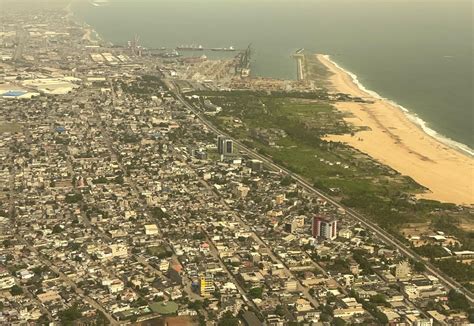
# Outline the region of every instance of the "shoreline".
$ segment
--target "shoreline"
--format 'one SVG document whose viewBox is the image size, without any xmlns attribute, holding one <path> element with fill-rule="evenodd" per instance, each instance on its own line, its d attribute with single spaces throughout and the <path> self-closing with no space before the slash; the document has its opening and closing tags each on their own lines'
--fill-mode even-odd
<svg viewBox="0 0 474 326">
<path fill-rule="evenodd" d="M 467 145 L 463 143 L 454 140 L 446 136 L 439 133 L 435 130 L 428 127 L 427 122 L 419 117 L 417 114 L 412 112 L 403 106 L 392 100 L 385 98 L 376 92 L 368 89 L 359 81 L 358 76 L 340 66 L 338 63 L 332 60 L 329 55 L 321 55 L 325 60 L 329 61 L 340 70 L 347 74 L 352 78 L 352 82 L 363 92 L 367 94 L 370 98 L 374 98 L 385 101 L 389 103 L 400 110 L 406 115 L 409 120 L 423 130 L 427 135 L 444 144 L 464 154 L 474 158 L 474 150 Z M 318 57 L 319 60 L 319 54 Z"/>
<path fill-rule="evenodd" d="M 354 116 L 346 119 L 350 123 L 361 126 L 367 126 L 372 130 L 357 133 L 355 138 L 349 135 L 330 135 L 325 139 L 343 142 L 369 155 L 378 161 L 411 178 L 431 191 L 416 196 L 419 198 L 430 199 L 470 206 L 474 206 L 474 184 L 470 181 L 474 179 L 474 166 L 473 153 L 469 152 L 462 153 L 460 148 L 454 149 L 426 131 L 422 124 L 423 120 L 411 115 L 409 111 L 390 100 L 384 99 L 378 94 L 367 89 L 358 81 L 357 76 L 345 70 L 327 56 L 323 55 L 317 55 L 318 60 L 334 75 L 328 78 L 333 90 L 373 100 L 375 104 L 351 103 L 342 102 L 335 104 L 336 108 Z M 84 30 L 96 35 L 98 42 L 103 41 L 97 32 L 86 23 L 82 22 Z M 69 17 L 79 23 L 72 10 L 72 0 L 66 9 Z M 384 117 L 380 117 L 383 108 Z M 404 131 L 399 134 L 397 130 Z M 421 121 L 415 122 L 416 118 Z"/>
<path fill-rule="evenodd" d="M 77 0 L 70 0 L 69 4 L 64 8 L 65 14 L 65 18 L 71 20 L 78 25 L 82 27 L 84 34 L 82 40 L 91 43 L 104 42 L 104 41 L 97 31 L 93 27 L 83 20 L 78 18 L 75 14 L 72 7 Z M 112 43 L 108 42 L 110 45 L 114 45 Z"/>
<path fill-rule="evenodd" d="M 405 108 L 392 101 L 383 98 L 378 94 L 365 88 L 358 80 L 357 76 L 345 70 L 326 55 L 317 55 L 317 59 L 327 68 L 332 75 L 328 79 L 331 91 L 346 93 L 354 96 L 370 99 L 372 103 L 339 102 L 334 105 L 337 109 L 349 115 L 345 120 L 357 126 L 367 126 L 371 130 L 358 132 L 355 136 L 347 135 L 329 135 L 325 139 L 345 143 L 367 154 L 382 163 L 391 167 L 402 174 L 412 178 L 421 185 L 430 190 L 416 197 L 470 206 L 474 205 L 474 162 L 472 150 L 466 146 L 467 150 L 451 143 L 440 140 L 442 136 L 427 127 L 425 122 Z"/>
</svg>

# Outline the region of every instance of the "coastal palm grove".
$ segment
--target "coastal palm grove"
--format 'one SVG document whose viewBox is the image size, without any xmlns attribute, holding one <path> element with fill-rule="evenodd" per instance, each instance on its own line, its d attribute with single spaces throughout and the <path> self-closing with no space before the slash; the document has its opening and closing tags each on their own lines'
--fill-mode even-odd
<svg viewBox="0 0 474 326">
<path fill-rule="evenodd" d="M 124 45 L 112 45 L 86 24 L 77 20 L 61 0 L 44 5 L 30 0 L 11 7 L 5 1 L 0 6 L 0 220 L 0 324 L 5 325 L 445 325 L 462 325 L 474 322 L 472 206 L 433 199 L 437 193 L 358 149 L 332 137 L 347 137 L 362 144 L 371 127 L 352 122 L 350 113 L 339 109 L 341 105 L 371 106 L 374 99 L 336 90 L 330 80 L 335 73 L 329 59 L 299 50 L 294 56 L 298 80 L 280 80 L 252 76 L 252 49 L 216 48 L 205 44 L 202 49 L 149 49 L 141 46 L 137 38 Z M 207 51 L 226 53 L 219 59 L 207 59 Z"/>
</svg>

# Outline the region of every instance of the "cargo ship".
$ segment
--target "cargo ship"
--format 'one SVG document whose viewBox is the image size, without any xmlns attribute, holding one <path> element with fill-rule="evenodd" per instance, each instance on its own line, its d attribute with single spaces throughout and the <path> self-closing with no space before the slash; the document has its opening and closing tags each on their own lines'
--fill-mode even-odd
<svg viewBox="0 0 474 326">
<path fill-rule="evenodd" d="M 201 45 L 197 46 L 191 45 L 181 45 L 176 48 L 177 50 L 192 51 L 200 51 L 204 50 L 203 46 Z"/>
<path fill-rule="evenodd" d="M 90 0 L 90 4 L 96 7 L 100 7 L 105 6 L 110 4 L 109 1 L 110 0 Z"/>
<path fill-rule="evenodd" d="M 210 50 L 215 51 L 236 51 L 234 47 L 232 46 L 228 47 L 230 48 L 213 48 Z"/>
</svg>

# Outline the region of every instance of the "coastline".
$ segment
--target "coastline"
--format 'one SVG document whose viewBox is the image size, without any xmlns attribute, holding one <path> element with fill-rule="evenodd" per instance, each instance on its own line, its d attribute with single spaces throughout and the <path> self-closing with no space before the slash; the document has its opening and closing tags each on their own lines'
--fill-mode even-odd
<svg viewBox="0 0 474 326">
<path fill-rule="evenodd" d="M 329 81 L 331 91 L 345 93 L 369 100 L 372 103 L 342 102 L 335 103 L 335 107 L 348 115 L 346 121 L 355 125 L 369 127 L 369 130 L 358 132 L 355 136 L 347 135 L 328 135 L 327 140 L 343 142 L 369 155 L 378 161 L 393 168 L 399 172 L 412 178 L 420 184 L 429 189 L 429 192 L 418 195 L 419 198 L 431 199 L 439 201 L 472 206 L 474 202 L 474 160 L 469 152 L 461 152 L 461 148 L 454 148 L 438 139 L 424 124 L 421 119 L 410 115 L 406 109 L 389 100 L 381 98 L 378 94 L 364 88 L 358 81 L 356 76 L 346 71 L 325 55 L 317 55 L 317 59 L 328 69 L 331 74 Z"/>
<path fill-rule="evenodd" d="M 424 131 L 425 133 L 434 138 L 438 141 L 447 145 L 450 147 L 459 151 L 462 153 L 474 158 L 474 150 L 468 146 L 443 135 L 428 127 L 426 122 L 420 118 L 415 114 L 411 112 L 406 108 L 399 104 L 389 99 L 383 97 L 374 91 L 368 89 L 358 80 L 358 76 L 348 71 L 343 68 L 336 62 L 332 60 L 329 55 L 322 55 L 325 59 L 329 61 L 336 67 L 340 70 L 347 74 L 352 78 L 352 82 L 363 92 L 369 95 L 370 98 L 374 98 L 388 102 L 393 106 L 402 111 L 406 115 L 408 119 Z"/>
<path fill-rule="evenodd" d="M 337 109 L 352 115 L 347 121 L 359 126 L 367 126 L 372 130 L 359 132 L 353 137 L 349 135 L 330 135 L 325 139 L 335 141 L 341 141 L 369 155 L 378 161 L 405 175 L 409 176 L 431 191 L 418 195 L 418 197 L 471 206 L 474 205 L 474 160 L 472 151 L 467 151 L 459 146 L 455 149 L 449 145 L 439 140 L 426 126 L 421 119 L 409 114 L 406 109 L 393 102 L 382 98 L 376 93 L 366 89 L 358 81 L 356 76 L 345 70 L 327 56 L 323 55 L 317 55 L 318 60 L 333 74 L 329 79 L 331 90 L 369 99 L 375 103 L 371 104 L 339 102 L 335 105 Z M 90 26 L 83 21 L 82 25 L 85 31 L 84 38 L 90 43 L 103 41 L 97 32 Z M 72 10 L 72 1 L 66 9 L 70 19 L 77 20 Z"/>
<path fill-rule="evenodd" d="M 70 0 L 69 4 L 64 8 L 65 14 L 65 18 L 71 20 L 77 24 L 81 26 L 84 31 L 84 34 L 82 40 L 91 43 L 96 43 L 103 42 L 103 40 L 100 36 L 98 32 L 90 25 L 81 19 L 78 18 L 74 13 L 73 8 L 72 8 L 76 0 Z M 112 45 L 110 42 L 108 43 Z"/>
</svg>

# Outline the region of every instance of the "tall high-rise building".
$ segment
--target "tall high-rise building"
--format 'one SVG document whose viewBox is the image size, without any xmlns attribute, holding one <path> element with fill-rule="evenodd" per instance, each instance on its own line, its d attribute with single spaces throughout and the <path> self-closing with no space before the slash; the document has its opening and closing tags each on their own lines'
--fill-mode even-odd
<svg viewBox="0 0 474 326">
<path fill-rule="evenodd" d="M 233 154 L 233 141 L 221 135 L 222 136 L 218 136 L 217 141 L 217 143 L 218 153 L 222 155 L 228 155 Z"/>
<path fill-rule="evenodd" d="M 312 233 L 313 237 L 327 239 L 332 240 L 337 238 L 337 219 L 333 218 L 326 218 L 321 216 L 315 215 L 312 220 Z"/>
<path fill-rule="evenodd" d="M 225 153 L 223 154 L 232 154 L 233 152 L 233 141 L 228 139 L 227 139 L 225 143 Z"/>
<path fill-rule="evenodd" d="M 218 136 L 217 141 L 217 146 L 218 152 L 219 154 L 223 154 L 224 150 L 224 143 L 226 138 L 223 136 Z"/>
</svg>

